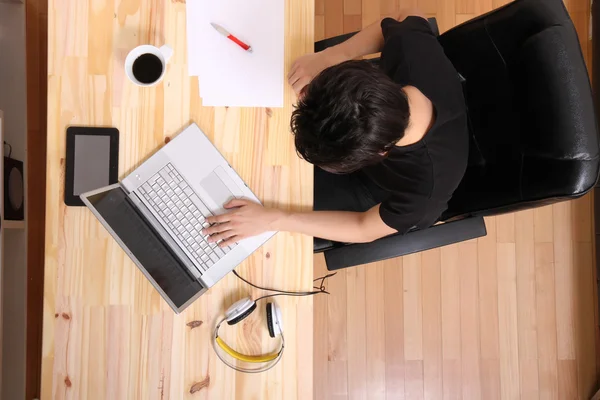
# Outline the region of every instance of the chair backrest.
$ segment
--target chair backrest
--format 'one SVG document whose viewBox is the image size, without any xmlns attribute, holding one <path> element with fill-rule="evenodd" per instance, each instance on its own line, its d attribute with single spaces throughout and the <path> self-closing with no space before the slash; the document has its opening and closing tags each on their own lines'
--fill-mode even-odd
<svg viewBox="0 0 600 400">
<path fill-rule="evenodd" d="M 441 35 L 439 39 L 447 55 L 463 78 L 465 98 L 468 108 L 471 143 L 469 167 L 447 210 L 442 219 L 446 220 L 467 215 L 488 215 L 528 208 L 582 195 L 594 186 L 599 172 L 599 154 L 598 133 L 589 78 L 575 29 L 561 0 L 519 0 L 465 23 Z"/>
</svg>

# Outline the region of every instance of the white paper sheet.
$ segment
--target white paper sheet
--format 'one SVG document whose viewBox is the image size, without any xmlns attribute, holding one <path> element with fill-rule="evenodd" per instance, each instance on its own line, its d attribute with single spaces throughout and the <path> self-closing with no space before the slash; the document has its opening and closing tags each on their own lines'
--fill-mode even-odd
<svg viewBox="0 0 600 400">
<path fill-rule="evenodd" d="M 282 107 L 284 86 L 284 4 L 282 0 L 187 0 L 188 67 L 190 76 L 199 76 L 201 94 L 205 106 Z M 217 32 L 209 23 L 215 22 L 243 41 L 252 46 L 253 52 L 249 53 Z"/>
</svg>

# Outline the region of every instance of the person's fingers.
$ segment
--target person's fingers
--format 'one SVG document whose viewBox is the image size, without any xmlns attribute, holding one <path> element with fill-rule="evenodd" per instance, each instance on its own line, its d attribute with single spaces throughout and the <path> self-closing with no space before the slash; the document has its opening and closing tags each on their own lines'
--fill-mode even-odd
<svg viewBox="0 0 600 400">
<path fill-rule="evenodd" d="M 221 232 L 224 232 L 231 229 L 231 223 L 229 222 L 225 222 L 227 223 L 216 224 L 202 230 L 202 234 L 206 235 L 210 235 Z"/>
<path fill-rule="evenodd" d="M 224 207 L 226 209 L 241 207 L 249 204 L 249 201 L 244 199 L 233 199 L 225 204 Z"/>
<path fill-rule="evenodd" d="M 209 224 L 221 223 L 228 222 L 231 220 L 231 214 L 227 213 L 215 216 L 207 217 L 206 219 Z"/>
<path fill-rule="evenodd" d="M 302 90 L 310 81 L 310 79 L 306 77 L 300 79 L 292 86 L 294 91 L 297 93 L 295 94 L 300 94 Z"/>
<path fill-rule="evenodd" d="M 292 86 L 292 87 L 294 91 L 298 96 L 303 88 L 303 86 L 297 83 Z"/>
<path fill-rule="evenodd" d="M 301 71 L 296 71 L 294 75 L 292 75 L 290 79 L 289 78 L 288 83 L 292 86 L 302 78 L 302 76 Z"/>
<path fill-rule="evenodd" d="M 294 62 L 290 69 L 290 70 L 287 77 L 289 78 L 287 79 L 291 79 L 291 78 L 295 73 L 298 68 L 298 61 Z"/>
<path fill-rule="evenodd" d="M 217 233 L 210 236 L 207 239 L 209 243 L 221 241 L 219 240 L 225 240 L 231 237 L 235 236 L 235 235 L 232 230 L 228 230 L 228 231 Z"/>
<path fill-rule="evenodd" d="M 235 244 L 245 238 L 246 237 L 241 235 L 237 235 L 231 237 L 226 240 L 225 240 L 220 243 L 219 242 L 219 247 L 222 247 L 231 246 Z"/>
</svg>

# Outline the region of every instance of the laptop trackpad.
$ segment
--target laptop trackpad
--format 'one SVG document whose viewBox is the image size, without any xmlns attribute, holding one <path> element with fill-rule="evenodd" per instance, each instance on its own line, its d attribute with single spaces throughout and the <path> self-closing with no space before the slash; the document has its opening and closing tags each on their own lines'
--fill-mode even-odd
<svg viewBox="0 0 600 400">
<path fill-rule="evenodd" d="M 227 173 L 224 171 L 216 171 L 223 167 L 219 167 L 200 182 L 200 184 L 205 192 L 212 200 L 217 207 L 216 209 L 207 204 L 213 213 L 214 214 L 221 214 L 225 212 L 223 205 L 236 197 L 220 177 Z M 231 184 L 235 185 L 232 181 Z M 235 188 L 231 188 L 235 191 Z"/>
</svg>

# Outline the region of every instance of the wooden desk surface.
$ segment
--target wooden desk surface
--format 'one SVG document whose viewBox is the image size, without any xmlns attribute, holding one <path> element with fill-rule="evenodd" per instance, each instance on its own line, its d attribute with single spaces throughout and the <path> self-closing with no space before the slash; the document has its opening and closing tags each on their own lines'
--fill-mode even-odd
<svg viewBox="0 0 600 400">
<path fill-rule="evenodd" d="M 147 280 L 86 208 L 67 208 L 63 202 L 65 130 L 68 125 L 114 126 L 120 130 L 120 178 L 128 173 L 190 122 L 196 122 L 265 204 L 308 210 L 312 205 L 312 167 L 296 157 L 289 125 L 294 95 L 286 83 L 284 109 L 204 108 L 199 98 L 197 78 L 190 78 L 187 73 L 185 0 L 50 0 L 48 18 L 48 147 L 45 274 L 42 370 L 42 399 L 98 399 L 307 399 L 312 398 L 312 298 L 277 298 L 284 315 L 286 350 L 280 365 L 266 373 L 254 375 L 239 374 L 223 365 L 216 357 L 209 342 L 214 323 L 228 305 L 248 294 L 259 295 L 230 274 L 180 315 L 175 315 Z M 238 268 L 238 272 L 255 283 L 278 288 L 306 290 L 312 288 L 312 238 L 280 233 Z M 128 51 L 140 44 L 171 45 L 175 50 L 163 83 L 154 88 L 137 88 L 124 76 L 123 61 Z M 286 70 L 295 58 L 312 50 L 314 2 L 286 0 Z M 263 307 L 242 326 L 224 332 L 233 346 L 245 352 L 258 353 L 272 350 L 278 345 L 266 332 Z M 191 395 L 193 384 L 209 382 L 208 386 Z M 185 325 L 192 321 L 203 321 L 202 326 L 193 329 Z"/>
</svg>

